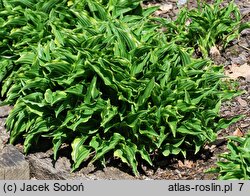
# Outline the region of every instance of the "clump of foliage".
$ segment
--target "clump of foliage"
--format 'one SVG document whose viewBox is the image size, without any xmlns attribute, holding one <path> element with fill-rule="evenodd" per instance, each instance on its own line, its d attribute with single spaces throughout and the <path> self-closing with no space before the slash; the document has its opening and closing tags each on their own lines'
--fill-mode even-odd
<svg viewBox="0 0 250 196">
<path fill-rule="evenodd" d="M 230 12 L 238 12 L 237 8 L 225 12 L 217 10 L 213 12 L 210 6 L 204 4 L 205 8 L 200 17 L 194 16 L 197 11 L 193 11 L 189 14 L 187 10 L 182 11 L 176 22 L 151 16 L 157 7 L 142 9 L 140 1 L 112 0 L 15 0 L 9 1 L 3 0 L 0 6 L 0 73 L 1 95 L 4 100 L 3 104 L 10 104 L 14 107 L 7 119 L 6 126 L 10 133 L 10 142 L 14 143 L 20 139 L 24 138 L 24 151 L 27 153 L 33 145 L 41 145 L 40 140 L 42 136 L 51 139 L 53 147 L 55 160 L 62 143 L 69 143 L 72 147 L 73 170 L 79 168 L 80 164 L 85 161 L 91 162 L 100 161 L 105 164 L 107 158 L 115 157 L 128 164 L 137 176 L 138 161 L 144 160 L 152 166 L 154 157 L 160 155 L 167 156 L 181 154 L 185 157 L 188 150 L 197 153 L 205 143 L 215 140 L 217 131 L 236 121 L 240 118 L 224 119 L 219 116 L 220 103 L 224 100 L 229 99 L 238 93 L 220 79 L 224 78 L 222 66 L 214 66 L 212 61 L 204 58 L 196 59 L 192 58 L 196 44 L 192 43 L 205 37 L 206 44 L 201 46 L 207 49 L 210 43 L 215 44 L 221 37 L 226 36 L 236 35 L 228 30 L 220 32 L 217 37 L 212 32 L 207 35 L 207 31 L 224 22 L 226 16 L 228 23 L 235 20 L 239 23 L 239 18 L 231 18 Z M 224 17 L 217 17 L 217 23 L 206 23 L 206 10 Z M 187 17 L 193 17 L 190 24 L 186 25 Z M 205 22 L 199 22 L 203 18 Z"/>
<path fill-rule="evenodd" d="M 242 29 L 247 27 L 246 24 L 241 24 L 241 17 L 240 12 L 233 0 L 226 6 L 222 6 L 223 0 L 217 0 L 212 4 L 208 4 L 204 2 L 198 2 L 198 9 L 188 10 L 186 8 L 182 10 L 178 19 L 177 20 L 177 24 L 181 24 L 182 29 L 179 29 L 179 34 L 183 36 L 184 34 L 187 41 L 188 45 L 194 47 L 201 52 L 203 56 L 207 57 L 209 51 L 211 47 L 218 45 L 222 45 L 224 47 L 231 41 L 238 37 L 239 34 Z"/>
<path fill-rule="evenodd" d="M 249 180 L 250 178 L 250 134 L 248 134 L 244 137 L 240 137 L 234 136 L 228 137 L 229 141 L 227 147 L 229 151 L 229 152 L 221 154 L 220 159 L 217 163 L 217 167 L 210 170 L 209 172 L 214 172 L 219 174 L 219 179 L 222 180 L 236 180 L 234 179 L 243 180 Z"/>
</svg>

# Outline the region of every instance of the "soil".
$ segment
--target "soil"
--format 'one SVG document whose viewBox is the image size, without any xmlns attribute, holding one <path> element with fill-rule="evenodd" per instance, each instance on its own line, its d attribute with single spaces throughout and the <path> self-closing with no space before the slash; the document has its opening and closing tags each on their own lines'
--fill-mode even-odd
<svg viewBox="0 0 250 196">
<path fill-rule="evenodd" d="M 210 180 L 218 178 L 216 174 L 206 173 L 207 169 L 214 167 L 220 153 L 226 152 L 226 137 L 232 135 L 245 135 L 250 129 L 250 71 L 249 67 L 250 63 L 250 29 L 243 31 L 238 39 L 234 41 L 223 51 L 219 51 L 218 55 L 212 57 L 217 64 L 223 64 L 225 67 L 225 73 L 229 75 L 233 73 L 235 78 L 239 83 L 239 88 L 245 91 L 242 95 L 237 97 L 232 100 L 223 103 L 221 110 L 221 115 L 229 118 L 241 114 L 245 115 L 240 121 L 223 130 L 218 133 L 218 138 L 214 143 L 207 145 L 199 154 L 190 156 L 186 159 L 179 157 L 171 157 L 163 159 L 159 159 L 154 168 L 150 168 L 146 166 L 141 166 L 141 176 L 136 178 L 132 174 L 130 168 L 116 160 L 110 160 L 106 167 L 98 165 L 85 166 L 80 170 L 70 174 L 70 167 L 71 163 L 69 159 L 66 155 L 69 149 L 67 145 L 61 150 L 59 158 L 55 163 L 52 158 L 52 150 L 47 148 L 40 150 L 37 149 L 32 153 L 25 157 L 30 162 L 31 168 L 31 175 L 33 179 L 43 179 L 42 175 L 36 172 L 37 166 L 33 163 L 39 160 L 41 161 L 46 160 L 46 167 L 53 167 L 55 171 L 65 176 L 65 178 L 58 178 L 53 175 L 47 175 L 46 179 L 146 179 L 167 179 L 172 180 L 177 179 L 185 180 L 189 179 L 196 180 Z M 156 5 L 163 6 L 161 10 L 156 12 L 156 15 L 170 19 L 175 19 L 179 9 L 176 4 L 177 0 L 151 0 L 143 2 L 145 6 Z M 0 144 L 8 142 L 8 135 L 4 127 L 4 123 L 11 108 L 10 106 L 0 107 Z M 250 21 L 250 4 L 249 0 L 235 0 L 242 14 L 244 21 Z M 197 6 L 195 0 L 190 0 L 187 7 L 191 8 Z M 238 74 L 233 72 L 242 68 L 244 70 Z M 22 145 L 18 144 L 17 146 L 22 152 Z"/>
</svg>

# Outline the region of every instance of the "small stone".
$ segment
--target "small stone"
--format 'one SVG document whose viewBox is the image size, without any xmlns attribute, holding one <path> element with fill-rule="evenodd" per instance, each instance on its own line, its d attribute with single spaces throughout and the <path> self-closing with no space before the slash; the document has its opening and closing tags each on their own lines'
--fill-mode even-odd
<svg viewBox="0 0 250 196">
<path fill-rule="evenodd" d="M 231 57 L 232 63 L 233 64 L 241 65 L 247 62 L 246 61 L 246 60 L 239 56 L 240 57 L 232 58 Z"/>
<path fill-rule="evenodd" d="M 1 150 L 0 155 L 0 180 L 28 180 L 30 179 L 30 175 L 29 164 L 25 159 L 23 154 L 22 154 L 12 145 L 7 145 Z"/>
<path fill-rule="evenodd" d="M 249 35 L 250 33 L 250 29 L 244 29 L 241 33 L 241 35 Z"/>
<path fill-rule="evenodd" d="M 1 106 L 0 109 L 0 118 L 4 118 L 4 117 L 8 116 L 8 115 L 10 112 L 12 108 L 11 106 Z"/>
</svg>

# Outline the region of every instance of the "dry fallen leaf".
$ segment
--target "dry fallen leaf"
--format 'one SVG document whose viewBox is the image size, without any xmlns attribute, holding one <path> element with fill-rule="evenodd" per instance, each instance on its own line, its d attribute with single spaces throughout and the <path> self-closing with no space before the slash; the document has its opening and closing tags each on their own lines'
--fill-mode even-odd
<svg viewBox="0 0 250 196">
<path fill-rule="evenodd" d="M 215 151 L 216 147 L 216 145 L 212 145 L 210 148 L 210 151 L 213 152 Z"/>
<path fill-rule="evenodd" d="M 210 52 L 209 52 L 212 57 L 215 58 L 213 57 L 217 57 L 221 56 L 220 52 L 216 46 L 213 46 L 210 48 Z"/>
<path fill-rule="evenodd" d="M 158 15 L 162 14 L 162 11 L 158 10 L 154 12 L 155 17 L 156 16 L 160 16 Z"/>
<path fill-rule="evenodd" d="M 233 132 L 233 136 L 243 137 L 244 134 L 243 133 L 240 128 L 235 128 L 237 129 Z"/>
<path fill-rule="evenodd" d="M 240 124 L 241 128 L 245 128 L 250 126 L 250 124 L 248 123 L 242 123 Z"/>
<path fill-rule="evenodd" d="M 184 165 L 182 161 L 178 160 L 178 167 L 182 167 L 180 168 L 184 167 Z"/>
<path fill-rule="evenodd" d="M 194 161 L 188 160 L 184 160 L 184 165 L 188 168 L 192 168 L 194 163 L 192 162 Z"/>
<path fill-rule="evenodd" d="M 233 79 L 237 79 L 239 77 L 243 77 L 247 80 L 245 81 L 249 81 L 250 83 L 250 65 L 249 65 L 246 63 L 240 66 L 235 65 L 237 64 L 233 64 L 230 69 L 230 71 L 225 73 L 226 75 Z"/>
<path fill-rule="evenodd" d="M 172 8 L 173 10 L 173 5 L 171 4 L 162 4 L 164 5 L 160 5 L 160 9 L 165 13 L 171 10 Z"/>
<path fill-rule="evenodd" d="M 237 97 L 237 100 L 242 107 L 247 107 L 248 105 L 247 101 L 243 100 L 241 97 Z"/>
<path fill-rule="evenodd" d="M 178 160 L 178 166 L 181 168 L 192 168 L 194 163 L 193 162 L 193 161 L 188 160 L 184 160 L 184 164 L 181 160 Z"/>
</svg>

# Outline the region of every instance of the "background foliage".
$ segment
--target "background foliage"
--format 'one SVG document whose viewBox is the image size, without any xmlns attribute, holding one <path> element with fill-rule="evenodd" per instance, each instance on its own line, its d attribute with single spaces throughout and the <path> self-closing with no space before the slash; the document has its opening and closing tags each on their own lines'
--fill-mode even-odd
<svg viewBox="0 0 250 196">
<path fill-rule="evenodd" d="M 227 147 L 229 151 L 229 152 L 221 154 L 220 159 L 217 163 L 217 167 L 209 170 L 209 172 L 212 172 L 219 173 L 219 179 L 222 180 L 249 180 L 250 178 L 250 134 L 248 134 L 244 137 L 240 137 L 232 136 L 228 138 L 229 140 Z"/>
</svg>

